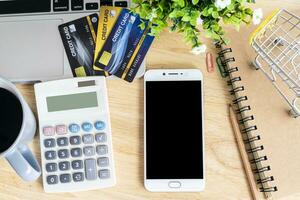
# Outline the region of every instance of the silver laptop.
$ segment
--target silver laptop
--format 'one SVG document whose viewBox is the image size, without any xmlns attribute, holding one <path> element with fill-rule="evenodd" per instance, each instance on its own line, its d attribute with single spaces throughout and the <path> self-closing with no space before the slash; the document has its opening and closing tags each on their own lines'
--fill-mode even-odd
<svg viewBox="0 0 300 200">
<path fill-rule="evenodd" d="M 29 82 L 44 81 L 72 77 L 72 73 L 69 64 L 58 30 L 58 25 L 97 12 L 99 12 L 100 6 L 105 5 L 126 7 L 130 5 L 130 0 L 0 0 L 0 75 L 9 79 L 14 82 Z M 145 70 L 145 64 L 143 63 L 136 77 L 141 77 Z"/>
</svg>

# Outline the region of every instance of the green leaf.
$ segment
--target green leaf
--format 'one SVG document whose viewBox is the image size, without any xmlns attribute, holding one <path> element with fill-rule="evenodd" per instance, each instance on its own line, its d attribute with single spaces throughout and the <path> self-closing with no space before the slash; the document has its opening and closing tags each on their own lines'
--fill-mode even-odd
<svg viewBox="0 0 300 200">
<path fill-rule="evenodd" d="M 209 15 L 208 10 L 209 9 L 204 9 L 202 13 L 203 16 L 207 17 Z"/>
<path fill-rule="evenodd" d="M 246 8 L 245 11 L 246 14 L 251 15 L 253 14 L 253 12 L 250 8 Z"/>
<path fill-rule="evenodd" d="M 180 7 L 184 7 L 185 5 L 185 0 L 174 0 L 172 1 L 176 3 L 175 4 L 179 5 Z"/>
<path fill-rule="evenodd" d="M 143 30 L 145 29 L 145 22 L 141 22 L 143 23 L 139 24 L 140 29 Z"/>
<path fill-rule="evenodd" d="M 185 14 L 182 18 L 182 21 L 187 22 L 189 22 L 191 18 L 190 16 L 186 15 Z"/>
<path fill-rule="evenodd" d="M 172 18 L 176 18 L 177 16 L 177 11 L 175 10 L 169 14 L 169 17 Z"/>
<path fill-rule="evenodd" d="M 232 3 L 226 8 L 230 11 L 234 10 L 235 7 L 233 3 Z"/>
<path fill-rule="evenodd" d="M 194 5 L 198 4 L 199 0 L 192 0 L 193 5 Z"/>
<path fill-rule="evenodd" d="M 219 18 L 219 13 L 216 11 L 215 10 L 212 14 L 212 17 L 216 19 Z"/>
</svg>

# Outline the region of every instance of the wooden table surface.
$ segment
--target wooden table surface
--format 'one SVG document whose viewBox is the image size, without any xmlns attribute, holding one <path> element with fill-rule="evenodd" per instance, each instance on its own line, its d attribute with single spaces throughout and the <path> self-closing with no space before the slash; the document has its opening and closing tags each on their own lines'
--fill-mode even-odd
<svg viewBox="0 0 300 200">
<path fill-rule="evenodd" d="M 120 80 L 108 80 L 108 86 L 109 100 L 112 124 L 113 144 L 117 181 L 117 185 L 112 188 L 100 190 L 72 193 L 46 194 L 43 190 L 41 176 L 36 182 L 30 183 L 23 182 L 16 174 L 5 159 L 0 159 L 0 200 L 72 200 L 76 199 L 85 200 L 125 200 L 162 199 L 166 200 L 171 199 L 180 200 L 207 199 L 251 199 L 250 192 L 228 116 L 228 111 L 227 106 L 231 99 L 228 93 L 228 89 L 224 81 L 217 71 L 210 74 L 206 72 L 205 55 L 196 56 L 189 53 L 189 46 L 184 44 L 180 35 L 165 31 L 160 38 L 155 41 L 147 58 L 147 69 L 172 68 L 196 68 L 201 69 L 204 75 L 205 125 L 206 183 L 206 188 L 204 192 L 196 193 L 151 193 L 145 190 L 143 183 L 143 157 L 143 79 L 136 80 L 132 83 L 127 83 Z M 300 2 L 297 0 L 265 0 L 258 2 L 257 7 L 262 7 L 267 13 L 271 8 L 278 7 L 292 8 L 296 7 L 300 8 Z M 34 93 L 32 85 L 17 85 L 35 113 L 36 115 L 36 107 L 34 97 Z M 40 161 L 39 138 L 37 133 L 30 146 Z M 206 41 L 210 52 L 215 52 L 213 46 L 210 41 Z"/>
</svg>

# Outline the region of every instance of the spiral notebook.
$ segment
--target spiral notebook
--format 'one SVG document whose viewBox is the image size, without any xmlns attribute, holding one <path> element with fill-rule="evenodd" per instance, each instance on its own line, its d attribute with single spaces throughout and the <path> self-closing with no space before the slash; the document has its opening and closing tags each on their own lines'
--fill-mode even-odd
<svg viewBox="0 0 300 200">
<path fill-rule="evenodd" d="M 262 198 L 275 199 L 300 199 L 300 118 L 292 118 L 288 113 L 289 108 L 286 103 L 275 89 L 269 80 L 267 80 L 263 73 L 256 69 L 250 64 L 255 56 L 255 52 L 248 44 L 248 36 L 252 30 L 242 29 L 239 34 L 232 30 L 228 32 L 234 39 L 231 40 L 230 47 L 226 46 L 220 46 L 219 58 L 225 70 L 224 72 L 227 77 L 227 83 L 230 89 L 237 114 L 239 119 L 241 132 L 245 143 L 254 175 L 257 182 L 257 189 L 262 192 Z"/>
</svg>

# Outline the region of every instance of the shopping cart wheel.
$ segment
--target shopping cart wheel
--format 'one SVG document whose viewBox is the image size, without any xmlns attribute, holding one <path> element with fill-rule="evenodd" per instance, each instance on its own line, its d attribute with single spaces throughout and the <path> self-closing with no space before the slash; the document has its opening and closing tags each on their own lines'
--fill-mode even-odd
<svg viewBox="0 0 300 200">
<path fill-rule="evenodd" d="M 251 62 L 251 67 L 256 70 L 259 70 L 260 69 L 259 65 L 256 61 L 252 61 L 254 62 Z"/>
<path fill-rule="evenodd" d="M 254 60 L 251 64 L 252 65 L 254 69 L 258 70 L 262 67 L 260 62 L 259 61 L 260 55 L 257 55 Z"/>
<path fill-rule="evenodd" d="M 296 110 L 291 109 L 289 112 L 290 115 L 294 118 L 296 118 L 300 116 L 300 114 L 295 111 Z"/>
</svg>

